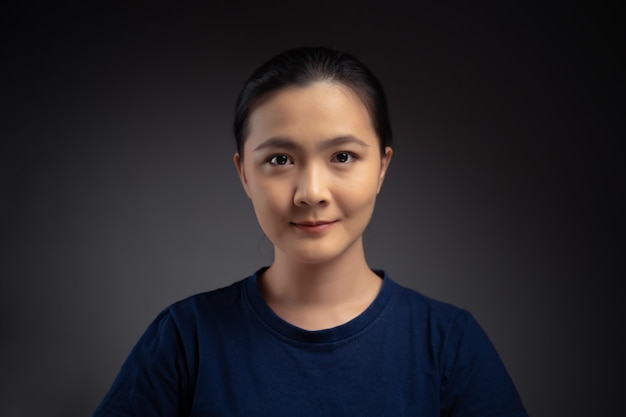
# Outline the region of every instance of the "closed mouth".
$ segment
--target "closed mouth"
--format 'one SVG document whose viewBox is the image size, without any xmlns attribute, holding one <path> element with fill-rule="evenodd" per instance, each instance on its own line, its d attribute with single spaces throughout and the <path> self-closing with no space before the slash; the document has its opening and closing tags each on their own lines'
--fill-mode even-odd
<svg viewBox="0 0 626 417">
<path fill-rule="evenodd" d="M 292 222 L 292 224 L 299 226 L 308 227 L 312 227 L 329 224 L 336 222 L 337 221 L 316 221 L 308 222 L 310 221 L 306 221 L 302 222 Z"/>
<path fill-rule="evenodd" d="M 294 222 L 290 222 L 293 226 L 302 231 L 315 233 L 324 231 L 330 228 L 333 224 L 337 222 L 337 220 L 333 221 L 312 221 Z"/>
</svg>

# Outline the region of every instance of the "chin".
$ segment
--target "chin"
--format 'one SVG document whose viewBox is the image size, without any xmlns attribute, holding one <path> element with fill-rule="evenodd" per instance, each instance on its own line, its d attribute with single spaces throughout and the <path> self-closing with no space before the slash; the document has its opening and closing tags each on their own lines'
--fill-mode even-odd
<svg viewBox="0 0 626 417">
<path fill-rule="evenodd" d="M 289 260 L 299 263 L 303 264 L 318 265 L 330 262 L 337 258 L 337 256 L 326 253 L 314 252 L 306 251 L 308 252 L 296 251 L 292 250 L 285 252 Z"/>
<path fill-rule="evenodd" d="M 319 265 L 332 262 L 340 258 L 348 252 L 351 246 L 342 247 L 341 245 L 332 247 L 317 244 L 315 245 L 303 245 L 306 247 L 298 247 L 298 245 L 293 245 L 286 247 L 283 251 L 288 259 L 302 264 Z"/>
</svg>

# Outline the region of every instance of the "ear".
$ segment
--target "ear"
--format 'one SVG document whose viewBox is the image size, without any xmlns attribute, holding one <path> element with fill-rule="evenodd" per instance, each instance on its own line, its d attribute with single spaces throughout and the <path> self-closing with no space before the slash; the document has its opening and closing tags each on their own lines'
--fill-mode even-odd
<svg viewBox="0 0 626 417">
<path fill-rule="evenodd" d="M 236 168 L 241 182 L 245 192 L 246 192 L 246 195 L 250 198 L 249 188 L 248 185 L 244 170 L 243 164 L 243 160 L 239 154 L 240 153 L 235 153 L 233 159 Z"/>
<path fill-rule="evenodd" d="M 381 159 L 381 167 L 379 175 L 377 193 L 379 193 L 385 178 L 385 175 L 392 159 L 393 151 L 391 147 L 388 145 L 385 149 L 384 154 Z"/>
</svg>

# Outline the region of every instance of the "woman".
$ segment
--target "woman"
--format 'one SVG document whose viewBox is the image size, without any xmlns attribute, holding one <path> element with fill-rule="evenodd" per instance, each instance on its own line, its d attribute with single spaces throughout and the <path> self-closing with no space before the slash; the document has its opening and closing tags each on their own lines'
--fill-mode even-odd
<svg viewBox="0 0 626 417">
<path fill-rule="evenodd" d="M 256 70 L 245 84 L 237 102 L 234 130 L 238 148 L 233 162 L 263 230 L 275 247 L 273 264 L 228 287 L 191 297 L 167 308 L 152 323 L 133 350 L 95 416 L 527 416 L 518 395 L 502 363 L 486 335 L 468 312 L 433 300 L 396 284 L 382 271 L 374 271 L 367 265 L 362 240 L 392 157 L 391 134 L 383 88 L 367 68 L 350 55 L 323 48 L 302 48 L 281 53 Z"/>
</svg>

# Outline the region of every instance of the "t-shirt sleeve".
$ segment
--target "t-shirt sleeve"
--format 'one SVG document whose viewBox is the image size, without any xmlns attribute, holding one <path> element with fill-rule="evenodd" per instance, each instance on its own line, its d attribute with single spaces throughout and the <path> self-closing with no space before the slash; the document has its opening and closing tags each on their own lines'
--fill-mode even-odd
<svg viewBox="0 0 626 417">
<path fill-rule="evenodd" d="M 445 416 L 454 417 L 528 417 L 516 389 L 503 363 L 487 335 L 470 313 L 463 311 L 455 319 L 452 323 L 443 347 L 443 361 L 442 408 Z"/>
<path fill-rule="evenodd" d="M 165 310 L 152 322 L 135 346 L 124 363 L 111 388 L 100 405 L 93 413 L 93 417 L 117 416 L 168 417 L 187 415 L 189 385 L 187 375 L 187 363 L 180 333 L 168 310 Z"/>
</svg>

